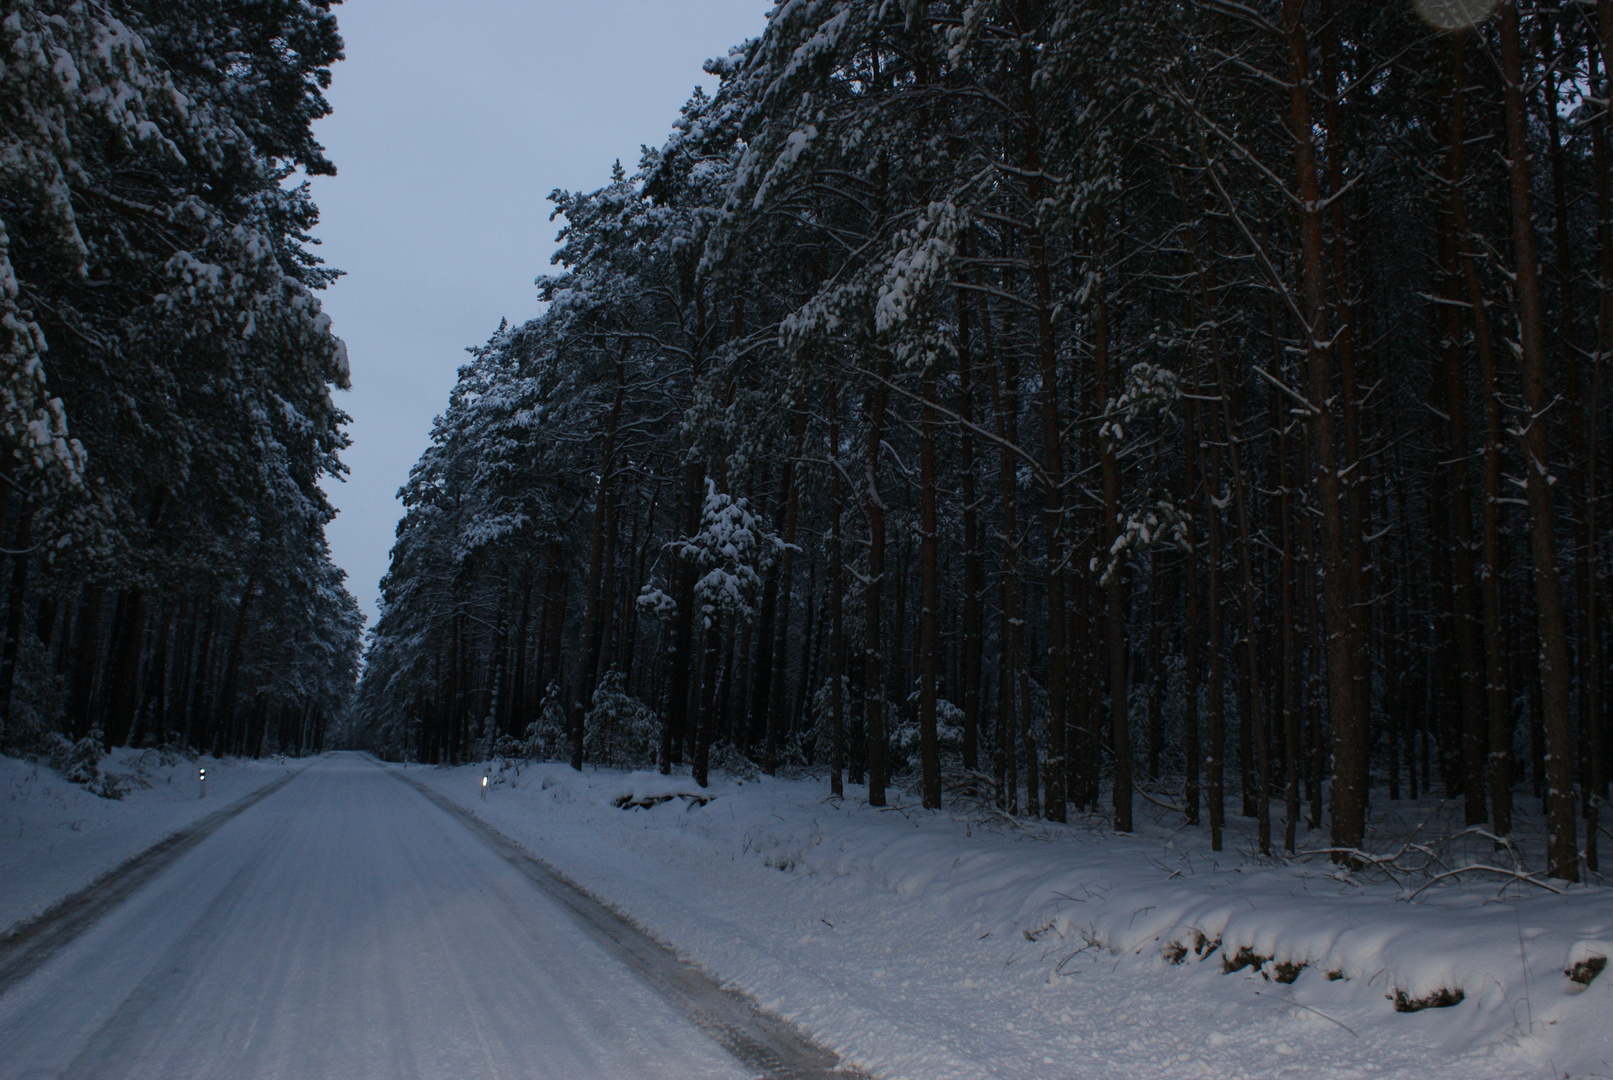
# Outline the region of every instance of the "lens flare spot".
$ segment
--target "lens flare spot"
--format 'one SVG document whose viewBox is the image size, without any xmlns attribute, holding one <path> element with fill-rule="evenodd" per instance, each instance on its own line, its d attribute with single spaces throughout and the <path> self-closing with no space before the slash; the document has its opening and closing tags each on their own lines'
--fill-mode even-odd
<svg viewBox="0 0 1613 1080">
<path fill-rule="evenodd" d="M 1489 18 L 1500 5 L 1500 0 L 1414 0 L 1414 6 L 1420 17 L 1433 28 L 1444 31 L 1454 31 L 1472 28 Z"/>
</svg>

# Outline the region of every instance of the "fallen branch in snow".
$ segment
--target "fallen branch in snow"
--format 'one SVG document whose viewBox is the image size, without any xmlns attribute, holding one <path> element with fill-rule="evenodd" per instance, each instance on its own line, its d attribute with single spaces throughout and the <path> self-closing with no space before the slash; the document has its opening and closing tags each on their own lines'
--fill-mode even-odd
<svg viewBox="0 0 1613 1080">
<path fill-rule="evenodd" d="M 1153 798 L 1144 788 L 1139 786 L 1132 789 L 1146 801 L 1156 806 L 1176 814 L 1186 814 L 1186 808 Z"/>
<path fill-rule="evenodd" d="M 1290 999 L 1285 1002 L 1287 1005 L 1301 1009 L 1314 1014 L 1338 1026 L 1352 1035 L 1359 1039 L 1359 1033 L 1352 1028 L 1337 1019 L 1311 1007 Z M 1258 995 L 1261 991 L 1254 991 Z"/>
<path fill-rule="evenodd" d="M 1309 849 L 1296 853 L 1294 858 L 1343 855 L 1352 870 L 1378 873 L 1409 891 L 1401 898 L 1411 901 L 1436 885 L 1476 873 L 1497 875 L 1507 882 L 1527 882 L 1559 896 L 1563 891 L 1523 869 L 1523 859 L 1514 837 L 1498 835 L 1481 826 L 1468 827 L 1434 839 L 1418 842 L 1413 839 L 1429 823 L 1426 817 L 1413 828 L 1405 841 L 1393 852 L 1375 853 L 1352 847 L 1332 847 Z M 1461 862 L 1461 852 L 1454 853 L 1450 850 L 1466 837 L 1486 841 L 1497 851 L 1506 851 L 1514 865 L 1510 868 L 1496 866 L 1486 862 Z"/>
<path fill-rule="evenodd" d="M 1479 864 L 1460 867 L 1436 875 L 1405 898 L 1411 900 L 1443 880 L 1451 879 L 1470 872 L 1494 873 L 1508 879 L 1530 883 L 1557 895 L 1563 895 L 1563 890 L 1522 871 Z"/>
</svg>

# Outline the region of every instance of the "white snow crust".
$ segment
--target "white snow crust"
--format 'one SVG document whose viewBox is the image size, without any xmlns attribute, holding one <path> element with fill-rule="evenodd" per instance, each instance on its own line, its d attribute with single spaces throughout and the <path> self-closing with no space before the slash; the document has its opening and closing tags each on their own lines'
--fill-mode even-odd
<svg viewBox="0 0 1613 1080">
<path fill-rule="evenodd" d="M 0 996 L 0 1078 L 69 1077 L 115 1080 L 447 1080 L 495 1078 L 538 1080 L 737 1080 L 754 1074 L 725 1052 L 464 824 L 358 755 L 328 755 L 270 796 L 229 820 Z"/>
<path fill-rule="evenodd" d="M 47 766 L 0 755 L 0 932 L 34 916 L 174 832 L 225 806 L 307 762 L 245 759 L 181 758 L 164 763 L 156 752 L 121 749 L 101 760 L 102 771 L 126 777 L 131 789 L 122 800 L 105 799 L 66 779 Z M 207 797 L 199 798 L 197 768 L 207 769 Z"/>
<path fill-rule="evenodd" d="M 889 1080 L 1112 1078 L 1398 1077 L 1539 1078 L 1606 1076 L 1613 1068 L 1613 975 L 1579 988 L 1563 972 L 1613 935 L 1613 891 L 1580 885 L 1561 895 L 1493 882 L 1439 886 L 1412 900 L 1393 885 L 1362 882 L 1321 862 L 1260 861 L 1234 832 L 1231 852 L 1211 853 L 1200 831 L 1144 825 L 1134 837 L 1118 837 L 1093 821 L 1067 826 L 1007 822 L 984 813 L 868 808 L 852 784 L 844 801 L 827 800 L 822 781 L 718 778 L 703 791 L 686 777 L 571 770 L 561 763 L 505 767 L 485 801 L 476 794 L 484 766 L 408 770 L 546 860 L 720 979 L 739 986 L 863 1069 Z M 1440 991 L 1461 992 L 1459 1005 L 1397 1012 L 1396 994 L 1412 1001 Z M 620 800 L 697 793 L 711 801 L 671 798 L 647 808 L 617 808 Z M 1246 949 L 1258 962 L 1226 974 L 1227 961 Z M 1304 965 L 1292 983 L 1278 981 L 1279 964 Z"/>
</svg>

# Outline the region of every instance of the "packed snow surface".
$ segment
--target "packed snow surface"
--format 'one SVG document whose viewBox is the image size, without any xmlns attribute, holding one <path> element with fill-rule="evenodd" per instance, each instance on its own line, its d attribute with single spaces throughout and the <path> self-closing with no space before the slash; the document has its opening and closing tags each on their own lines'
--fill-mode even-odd
<svg viewBox="0 0 1613 1080">
<path fill-rule="evenodd" d="M 1246 849 L 1212 854 L 1201 830 L 1144 825 L 1133 838 L 1113 835 L 1096 819 L 1066 826 L 1014 823 L 988 812 L 869 809 L 851 785 L 844 800 L 830 800 L 821 781 L 721 777 L 702 790 L 687 778 L 535 765 L 493 767 L 490 790 L 479 796 L 484 766 L 409 769 L 717 976 L 799 1024 L 849 1062 L 888 1080 L 1110 1078 L 1381 1077 L 1547 1078 L 1613 1076 L 1613 974 L 1579 985 L 1564 973 L 1613 939 L 1613 891 L 1581 885 L 1555 896 L 1533 885 L 1483 881 L 1440 885 L 1410 899 L 1408 889 L 1353 877 L 1320 860 L 1291 863 L 1257 859 Z M 1398 1012 L 1396 998 L 1411 1007 L 1460 997 L 1458 1004 Z"/>
<path fill-rule="evenodd" d="M 106 799 L 70 782 L 47 766 L 0 755 L 0 932 L 35 915 L 166 837 L 306 763 L 297 761 L 223 759 L 164 756 L 155 751 L 118 750 L 101 762 L 102 771 L 124 779 L 130 791 L 121 799 Z M 207 797 L 199 797 L 198 768 L 207 769 Z"/>
<path fill-rule="evenodd" d="M 201 1077 L 365 1080 L 538 1077 L 574 1080 L 737 1080 L 750 1074 L 653 992 L 465 825 L 365 758 L 343 755 L 325 759 L 225 824 L 0 998 L 0 1077 L 190 1078 Z"/>
<path fill-rule="evenodd" d="M 703 790 L 685 776 L 498 764 L 407 771 L 559 869 L 724 982 L 747 991 L 856 1065 L 886 1080 L 1256 1077 L 1551 1078 L 1613 1076 L 1612 892 L 1582 885 L 1555 896 L 1533 885 L 1467 880 L 1412 892 L 1311 861 L 1258 860 L 1235 831 L 1226 853 L 1210 853 L 1202 833 L 1147 814 L 1134 837 L 1114 836 L 1094 817 L 1063 826 L 1012 821 L 986 810 L 869 809 L 858 786 L 833 801 L 818 780 L 720 777 Z M 466 828 L 368 760 L 329 757 L 223 826 L 0 998 L 0 1076 L 739 1076 L 745 1072 L 643 985 Z M 125 801 L 106 801 L 29 764 L 0 758 L 0 909 L 5 925 L 38 912 L 169 833 L 285 774 L 278 763 L 209 762 L 209 798 L 196 799 L 194 764 L 123 755 L 106 767 L 136 778 Z"/>
</svg>

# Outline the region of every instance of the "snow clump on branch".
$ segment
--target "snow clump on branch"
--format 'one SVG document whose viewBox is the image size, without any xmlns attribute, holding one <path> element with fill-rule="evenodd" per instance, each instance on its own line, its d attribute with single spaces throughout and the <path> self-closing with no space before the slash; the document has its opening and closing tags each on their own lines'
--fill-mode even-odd
<svg viewBox="0 0 1613 1080">
<path fill-rule="evenodd" d="M 737 499 L 717 490 L 711 479 L 707 477 L 701 527 L 697 534 L 678 543 L 676 553 L 708 570 L 696 583 L 695 591 L 707 628 L 718 611 L 748 618 L 763 576 L 786 546 L 780 538 L 765 529 L 760 519 L 750 511 L 744 498 Z"/>
</svg>

